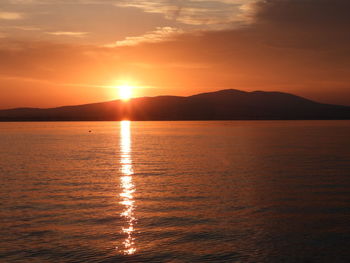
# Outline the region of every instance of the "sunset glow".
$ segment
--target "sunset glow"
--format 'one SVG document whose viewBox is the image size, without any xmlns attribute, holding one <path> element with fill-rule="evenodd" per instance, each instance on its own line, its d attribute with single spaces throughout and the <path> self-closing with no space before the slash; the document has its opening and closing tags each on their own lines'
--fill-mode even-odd
<svg viewBox="0 0 350 263">
<path fill-rule="evenodd" d="M 120 99 L 124 101 L 128 101 L 132 96 L 132 91 L 133 87 L 129 85 L 122 85 L 117 87 L 119 90 L 119 95 Z"/>
</svg>

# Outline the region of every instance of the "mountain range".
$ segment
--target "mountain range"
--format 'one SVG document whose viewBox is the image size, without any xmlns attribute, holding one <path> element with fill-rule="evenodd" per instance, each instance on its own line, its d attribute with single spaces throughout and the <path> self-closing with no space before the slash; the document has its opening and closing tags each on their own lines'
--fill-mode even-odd
<svg viewBox="0 0 350 263">
<path fill-rule="evenodd" d="M 231 89 L 218 91 L 207 93 L 203 93 L 187 97 L 173 96 L 144 97 L 131 99 L 127 102 L 119 100 L 99 103 L 43 109 L 37 108 L 20 108 L 4 110 L 0 110 L 0 121 L 111 121 L 127 119 L 130 120 L 283 120 L 312 119 L 350 119 L 350 106 L 333 105 L 320 103 L 298 96 L 287 93 L 277 92 L 268 92 L 260 91 L 248 92 Z"/>
</svg>

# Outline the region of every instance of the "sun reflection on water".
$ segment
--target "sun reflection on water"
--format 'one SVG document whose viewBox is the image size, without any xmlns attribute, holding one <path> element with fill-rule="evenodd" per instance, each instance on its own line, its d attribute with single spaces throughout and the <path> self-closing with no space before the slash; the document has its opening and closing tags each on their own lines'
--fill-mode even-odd
<svg viewBox="0 0 350 263">
<path fill-rule="evenodd" d="M 120 142 L 121 160 L 120 158 L 122 176 L 121 177 L 121 185 L 122 191 L 120 194 L 121 199 L 120 203 L 124 206 L 123 212 L 120 215 L 126 219 L 126 225 L 122 228 L 122 232 L 126 235 L 126 237 L 123 243 L 123 253 L 129 255 L 136 253 L 135 239 L 133 235 L 135 231 L 134 225 L 136 221 L 134 214 L 135 207 L 135 203 L 133 195 L 135 191 L 135 186 L 133 183 L 133 179 L 132 175 L 134 174 L 132 165 L 131 146 L 130 125 L 130 121 L 121 121 L 120 131 L 121 137 Z"/>
</svg>

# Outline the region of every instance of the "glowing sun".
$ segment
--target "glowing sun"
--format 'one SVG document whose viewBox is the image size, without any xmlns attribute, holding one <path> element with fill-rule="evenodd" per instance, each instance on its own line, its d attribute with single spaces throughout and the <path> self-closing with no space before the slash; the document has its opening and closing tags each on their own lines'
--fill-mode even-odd
<svg viewBox="0 0 350 263">
<path fill-rule="evenodd" d="M 120 99 L 125 101 L 129 100 L 132 96 L 132 91 L 133 87 L 128 85 L 121 85 L 117 87 L 119 89 L 119 93 Z"/>
</svg>

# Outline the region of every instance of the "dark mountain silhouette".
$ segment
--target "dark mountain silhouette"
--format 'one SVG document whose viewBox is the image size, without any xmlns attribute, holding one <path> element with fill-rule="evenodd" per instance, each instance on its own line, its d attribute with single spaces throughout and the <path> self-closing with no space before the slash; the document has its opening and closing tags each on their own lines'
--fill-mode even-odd
<svg viewBox="0 0 350 263">
<path fill-rule="evenodd" d="M 0 121 L 107 121 L 127 119 L 132 120 L 255 120 L 304 119 L 350 119 L 350 107 L 318 103 L 301 97 L 286 93 L 257 91 L 251 92 L 247 92 L 230 89 L 208 93 L 204 93 L 187 97 L 167 96 L 135 98 L 125 102 L 119 100 L 107 102 L 45 109 L 29 108 L 21 108 L 5 110 L 0 110 Z"/>
</svg>

